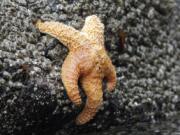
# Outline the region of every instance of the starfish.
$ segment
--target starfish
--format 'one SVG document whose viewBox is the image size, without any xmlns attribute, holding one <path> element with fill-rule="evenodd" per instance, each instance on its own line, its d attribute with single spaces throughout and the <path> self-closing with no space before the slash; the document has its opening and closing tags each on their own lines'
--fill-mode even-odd
<svg viewBox="0 0 180 135">
<path fill-rule="evenodd" d="M 69 49 L 69 53 L 64 62 L 62 68 L 61 78 L 66 89 L 67 94 L 69 98 L 75 105 L 79 106 L 83 103 L 79 93 L 78 86 L 78 82 L 79 80 L 87 97 L 85 106 L 81 113 L 77 116 L 76 121 L 76 125 L 81 125 L 86 123 L 91 120 L 95 116 L 102 104 L 103 100 L 102 82 L 105 78 L 107 81 L 107 87 L 108 91 L 112 91 L 115 87 L 116 83 L 116 73 L 115 68 L 112 63 L 106 52 L 104 45 L 104 25 L 99 18 L 95 15 L 91 15 L 86 18 L 83 28 L 79 31 L 70 26 L 68 26 L 62 23 L 53 21 L 47 22 L 43 22 L 39 20 L 37 21 L 36 26 L 41 32 L 46 33 L 58 39 L 62 43 Z"/>
</svg>

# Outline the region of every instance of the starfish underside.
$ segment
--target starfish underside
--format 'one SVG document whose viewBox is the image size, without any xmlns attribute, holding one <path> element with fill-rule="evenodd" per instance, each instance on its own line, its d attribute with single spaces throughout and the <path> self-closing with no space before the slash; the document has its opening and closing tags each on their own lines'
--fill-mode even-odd
<svg viewBox="0 0 180 135">
<path fill-rule="evenodd" d="M 103 101 L 102 82 L 104 78 L 107 79 L 107 87 L 110 92 L 114 89 L 116 82 L 116 75 L 115 68 L 112 63 L 106 52 L 104 45 L 104 26 L 98 17 L 94 15 L 86 17 L 85 24 L 80 32 L 72 27 L 71 27 L 61 23 L 57 22 L 49 21 L 51 22 L 45 22 L 37 21 L 36 26 L 41 32 L 49 34 L 59 40 L 69 49 L 69 53 L 64 62 L 62 68 L 61 78 L 66 89 L 68 96 L 73 103 L 78 106 L 81 105 L 82 101 L 79 93 L 78 86 L 78 80 L 80 80 L 82 86 L 87 98 L 85 106 L 82 112 L 77 116 L 76 123 L 79 125 L 84 124 L 93 118 L 100 107 Z"/>
</svg>

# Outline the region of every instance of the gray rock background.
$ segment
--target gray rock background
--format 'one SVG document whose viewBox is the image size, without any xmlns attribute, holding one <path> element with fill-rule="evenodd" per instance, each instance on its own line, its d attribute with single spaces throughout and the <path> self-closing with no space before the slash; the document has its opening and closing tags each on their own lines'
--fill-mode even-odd
<svg viewBox="0 0 180 135">
<path fill-rule="evenodd" d="M 0 134 L 57 134 L 76 134 L 89 131 L 102 130 L 112 126 L 123 124 L 127 122 L 146 121 L 156 121 L 167 117 L 176 113 L 180 108 L 180 47 L 179 43 L 180 39 L 180 23 L 179 8 L 176 2 L 172 0 L 96 0 L 4 0 L 0 0 Z M 82 108 L 75 107 L 69 100 L 66 94 L 61 80 L 60 73 L 62 64 L 68 52 L 66 48 L 59 42 L 48 35 L 40 33 L 32 24 L 39 18 L 43 20 L 56 20 L 80 29 L 83 25 L 85 17 L 92 14 L 97 14 L 105 25 L 105 39 L 106 47 L 113 62 L 116 67 L 118 81 L 115 92 L 111 93 L 104 92 L 104 104 L 94 120 L 83 126 L 79 127 L 74 125 L 73 121 Z M 120 29 L 127 33 L 125 48 L 120 44 L 118 34 Z M 44 56 L 45 49 L 53 44 L 58 44 L 54 49 L 50 50 L 47 57 Z M 83 91 L 82 93 L 83 100 L 85 98 Z"/>
</svg>

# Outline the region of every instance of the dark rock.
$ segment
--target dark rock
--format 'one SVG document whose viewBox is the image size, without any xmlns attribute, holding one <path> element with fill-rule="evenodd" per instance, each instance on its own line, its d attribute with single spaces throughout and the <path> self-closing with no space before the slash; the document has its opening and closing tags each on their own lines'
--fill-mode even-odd
<svg viewBox="0 0 180 135">
<path fill-rule="evenodd" d="M 74 0 L 63 1 L 53 0 L 25 0 L 19 1 L 3 0 L 0 4 L 0 130 L 0 134 L 54 134 L 58 135 L 63 134 L 71 134 L 86 133 L 92 131 L 104 129 L 127 122 L 146 121 L 162 119 L 180 109 L 180 66 L 179 27 L 179 10 L 175 3 L 170 0 L 158 0 L 148 1 L 138 0 L 140 1 L 128 0 L 125 1 L 117 0 L 112 1 L 108 0 L 101 1 L 81 0 L 78 1 Z M 92 14 L 97 14 L 102 20 L 105 25 L 105 44 L 112 61 L 116 67 L 118 80 L 115 92 L 111 94 L 105 92 L 104 97 L 104 105 L 94 119 L 86 125 L 78 126 L 74 125 L 74 120 L 82 108 L 75 107 L 69 100 L 67 96 L 60 77 L 61 66 L 67 54 L 67 49 L 61 44 L 48 35 L 40 33 L 34 26 L 36 19 L 61 21 L 80 30 L 83 25 L 85 17 Z M 125 45 L 122 52 L 119 43 L 119 29 L 123 30 L 127 34 Z M 54 49 L 48 46 L 52 44 L 57 44 Z M 49 49 L 46 53 L 46 48 Z"/>
</svg>

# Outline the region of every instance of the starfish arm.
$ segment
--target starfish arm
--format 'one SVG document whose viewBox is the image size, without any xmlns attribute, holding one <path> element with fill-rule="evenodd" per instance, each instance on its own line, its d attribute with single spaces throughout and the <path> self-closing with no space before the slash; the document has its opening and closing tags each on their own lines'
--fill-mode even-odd
<svg viewBox="0 0 180 135">
<path fill-rule="evenodd" d="M 115 89 L 116 83 L 116 77 L 117 79 L 116 74 L 115 68 L 112 64 L 112 62 L 109 62 L 108 67 L 106 72 L 105 77 L 107 80 L 107 88 L 109 91 L 113 91 L 114 87 Z"/>
<path fill-rule="evenodd" d="M 79 74 L 78 63 L 75 57 L 73 57 L 70 55 L 68 55 L 62 67 L 62 75 L 61 73 L 63 83 L 66 89 L 67 93 L 67 94 L 70 99 L 75 105 L 79 106 L 82 102 L 79 92 L 78 85 L 78 80 L 80 75 Z"/>
<path fill-rule="evenodd" d="M 52 21 L 48 22 L 41 22 L 39 19 L 36 24 L 36 26 L 41 32 L 46 33 L 56 38 L 60 41 L 67 47 L 68 47 L 69 50 L 73 50 L 72 49 L 77 47 L 78 46 L 82 45 L 83 43 L 88 42 L 84 36 L 81 32 L 77 30 L 72 27 L 66 25 L 62 23 Z"/>
<path fill-rule="evenodd" d="M 103 46 L 104 46 L 104 25 L 96 15 L 91 15 L 93 16 L 88 16 L 85 21 L 85 25 L 83 27 L 81 31 L 82 32 L 86 33 L 88 36 L 88 37 L 92 38 L 96 45 L 97 44 Z"/>
<path fill-rule="evenodd" d="M 101 106 L 103 101 L 102 83 L 102 80 L 98 78 L 93 78 L 85 77 L 82 81 L 82 85 L 84 89 L 85 93 L 87 97 L 86 104 L 82 112 L 78 115 L 76 119 L 76 123 L 77 125 L 81 125 L 86 123 L 92 119 L 93 119 L 93 118 Z"/>
</svg>

